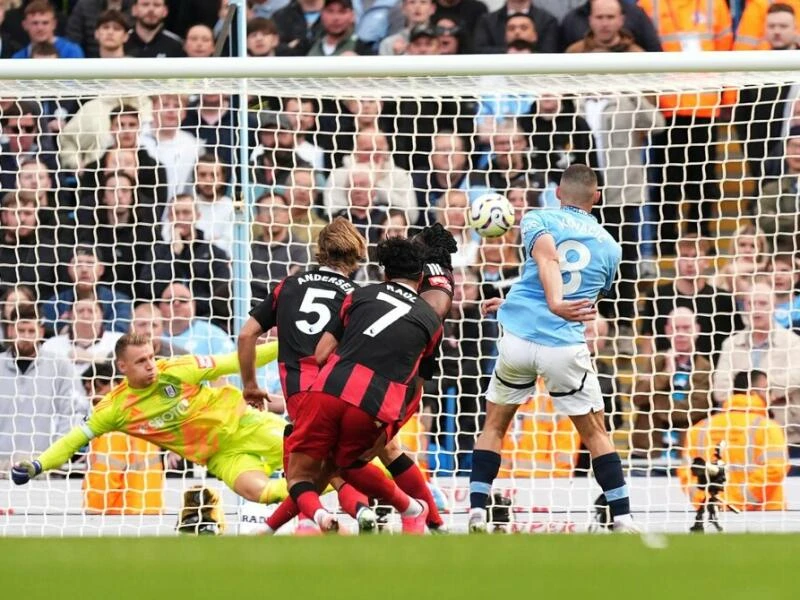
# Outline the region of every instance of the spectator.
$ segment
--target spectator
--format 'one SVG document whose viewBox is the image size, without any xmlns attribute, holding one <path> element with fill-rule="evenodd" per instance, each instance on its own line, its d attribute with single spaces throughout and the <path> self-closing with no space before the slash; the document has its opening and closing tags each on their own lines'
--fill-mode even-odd
<svg viewBox="0 0 800 600">
<path fill-rule="evenodd" d="M 444 55 L 469 54 L 471 50 L 470 40 L 467 37 L 464 31 L 459 25 L 457 21 L 445 16 L 435 16 L 433 20 L 434 30 L 437 36 L 439 43 L 439 54 Z"/>
<path fill-rule="evenodd" d="M 775 49 L 773 36 L 780 35 L 794 46 L 796 32 L 794 18 L 795 14 L 800 10 L 800 0 L 785 0 L 779 3 L 772 0 L 749 0 L 746 5 L 739 21 L 736 33 L 736 39 L 733 46 L 733 50 L 762 50 Z"/>
<path fill-rule="evenodd" d="M 322 30 L 319 36 L 308 51 L 308 56 L 334 56 L 346 53 L 367 54 L 372 53 L 367 45 L 359 41 L 354 33 L 355 17 L 351 0 L 324 0 L 324 4 L 320 18 L 322 25 Z"/>
<path fill-rule="evenodd" d="M 743 145 L 750 175 L 754 180 L 760 180 L 764 173 L 764 160 L 770 149 L 779 144 L 786 122 L 790 119 L 793 108 L 793 102 L 789 100 L 792 93 L 792 84 L 782 85 L 762 85 L 745 87 L 739 90 L 739 100 L 734 110 L 734 122 Z M 776 50 L 797 49 L 796 36 L 797 25 L 795 10 L 788 4 L 778 2 L 771 3 L 767 12 L 764 33 L 767 49 Z M 737 36 L 733 49 L 740 49 L 746 40 Z M 756 3 L 750 2 L 748 6 L 749 11 Z M 800 1 L 795 1 L 800 11 Z M 739 30 L 743 31 L 741 24 Z"/>
<path fill-rule="evenodd" d="M 439 215 L 443 207 L 440 204 L 448 190 L 467 190 L 469 186 L 469 157 L 466 146 L 467 141 L 464 137 L 448 131 L 442 131 L 433 136 L 432 143 L 432 150 L 429 157 L 429 168 L 424 171 L 418 172 L 412 176 L 413 186 L 416 191 L 417 203 L 421 212 L 419 223 L 427 225 L 439 219 Z"/>
<path fill-rule="evenodd" d="M 775 320 L 782 327 L 793 330 L 796 334 L 800 329 L 800 293 L 798 293 L 798 284 L 800 284 L 800 272 L 795 256 L 791 253 L 781 253 L 771 256 L 771 265 L 772 283 L 775 294 Z"/>
<path fill-rule="evenodd" d="M 409 31 L 408 42 L 404 54 L 409 55 L 440 55 L 440 49 L 437 31 L 431 26 L 426 24 L 424 25 L 416 25 Z"/>
<path fill-rule="evenodd" d="M 131 11 L 134 18 L 134 26 L 130 31 L 129 39 L 125 46 L 126 55 L 139 58 L 170 57 L 181 57 L 186 55 L 183 49 L 183 40 L 177 35 L 166 29 L 164 23 L 167 18 L 169 10 L 165 0 L 135 0 Z"/>
<path fill-rule="evenodd" d="M 196 58 L 206 58 L 214 56 L 215 50 L 215 43 L 214 34 L 211 28 L 203 24 L 197 24 L 188 29 L 183 48 L 186 56 Z"/>
<path fill-rule="evenodd" d="M 405 28 L 399 32 L 384 38 L 380 43 L 378 53 L 380 55 L 400 55 L 405 54 L 409 41 L 409 34 L 414 27 L 429 25 L 433 14 L 436 9 L 436 5 L 433 0 L 401 0 L 403 14 L 405 18 Z"/>
<path fill-rule="evenodd" d="M 685 434 L 688 427 L 707 417 L 713 405 L 711 394 L 711 365 L 707 358 L 697 352 L 696 345 L 700 330 L 695 314 L 688 307 L 677 307 L 668 317 L 665 333 L 671 347 L 653 358 L 649 373 L 638 378 L 634 386 L 632 402 L 636 410 L 631 441 L 631 451 L 636 458 L 660 458 L 663 452 L 665 458 L 678 458 L 678 449 L 685 446 Z"/>
<path fill-rule="evenodd" d="M 88 297 L 96 298 L 102 311 L 102 327 L 109 331 L 128 332 L 132 309 L 130 297 L 119 293 L 109 286 L 100 282 L 106 266 L 99 261 L 95 249 L 89 246 L 77 246 L 67 269 L 68 276 L 70 280 L 69 287 L 43 302 L 43 314 L 45 323 L 51 325 L 55 331 L 60 333 L 74 318 L 74 307 L 78 300 Z"/>
<path fill-rule="evenodd" d="M 291 218 L 290 211 L 286 198 L 278 193 L 267 193 L 256 199 L 256 212 L 254 218 L 251 269 L 251 284 L 252 296 L 257 299 L 265 299 L 271 289 L 280 281 L 297 270 L 306 268 L 311 259 L 309 244 L 299 243 L 292 237 Z"/>
<path fill-rule="evenodd" d="M 563 171 L 572 164 L 585 164 L 598 171 L 598 163 L 591 131 L 585 119 L 577 114 L 572 100 L 548 94 L 543 94 L 531 106 L 529 114 L 520 119 L 521 128 L 530 135 L 530 143 L 533 153 L 533 168 L 545 172 L 547 184 L 558 185 Z"/>
<path fill-rule="evenodd" d="M 754 212 L 758 215 L 758 221 L 759 229 L 772 238 L 773 246 L 787 246 L 793 248 L 799 248 L 796 244 L 799 239 L 798 233 L 800 229 L 800 202 L 798 202 L 798 180 L 800 180 L 800 126 L 794 126 L 785 141 L 784 165 L 784 172 L 780 178 L 769 182 L 765 184 L 754 208 Z"/>
<path fill-rule="evenodd" d="M 19 50 L 20 46 L 11 36 L 6 34 L 5 31 L 0 30 L 0 59 L 12 58 L 15 53 Z M 0 0 L 0 25 L 2 25 L 4 21 L 6 12 L 8 10 L 10 2 L 9 0 Z"/>
<path fill-rule="evenodd" d="M 247 50 L 249 56 L 258 57 L 268 57 L 275 56 L 279 43 L 279 34 L 274 22 L 268 18 L 263 18 L 258 17 L 250 19 L 247 23 Z"/>
<path fill-rule="evenodd" d="M 170 226 L 164 239 L 154 245 L 152 264 L 140 265 L 138 298 L 158 298 L 171 282 L 183 282 L 191 288 L 197 316 L 216 319 L 223 323 L 230 315 L 229 305 L 231 273 L 229 256 L 222 249 L 208 241 L 197 226 L 198 212 L 194 198 L 190 195 L 183 194 L 175 197 L 168 208 L 168 222 Z"/>
<path fill-rule="evenodd" d="M 533 0 L 507 0 L 502 7 L 495 11 L 482 16 L 476 26 L 474 36 L 475 49 L 480 53 L 502 53 L 505 49 L 505 27 L 508 17 L 516 13 L 526 13 L 534 20 L 536 32 L 540 32 L 537 50 L 544 53 L 558 53 L 560 49 L 558 22 L 552 14 L 545 10 L 535 6 Z"/>
<path fill-rule="evenodd" d="M 662 52 L 661 42 L 658 34 L 652 22 L 645 11 L 635 3 L 617 0 L 588 0 L 567 13 L 561 23 L 560 32 L 562 47 L 567 48 L 584 38 L 590 31 L 591 13 L 596 4 L 603 7 L 605 13 L 610 8 L 615 11 L 614 5 L 618 5 L 622 11 L 624 32 L 631 35 L 634 44 L 646 51 L 653 52 Z"/>
<path fill-rule="evenodd" d="M 777 325 L 775 321 L 775 294 L 767 281 L 756 282 L 750 293 L 745 298 L 745 309 L 749 325 L 747 329 L 728 338 L 723 345 L 714 375 L 714 397 L 720 405 L 729 397 L 733 389 L 734 377 L 737 372 L 758 369 L 766 373 L 770 386 L 770 408 L 776 419 L 785 427 L 789 443 L 794 447 L 790 449 L 792 458 L 800 455 L 800 371 L 796 367 L 796 357 L 800 355 L 800 336 Z"/>
<path fill-rule="evenodd" d="M 68 323 L 63 331 L 59 330 L 57 335 L 46 340 L 41 347 L 41 355 L 68 361 L 72 364 L 76 378 L 80 378 L 91 365 L 112 360 L 116 342 L 124 333 L 120 331 L 111 331 L 104 326 L 104 312 L 100 302 L 93 295 L 83 295 L 74 301 L 66 318 Z"/>
<path fill-rule="evenodd" d="M 473 172 L 470 180 L 471 186 L 484 186 L 501 192 L 511 187 L 520 187 L 538 189 L 542 189 L 545 183 L 544 174 L 534 168 L 534 159 L 528 146 L 528 139 L 515 121 L 511 120 L 506 120 L 495 128 L 495 132 L 490 138 L 490 146 L 485 158 L 489 161 L 485 166 L 484 170 Z"/>
<path fill-rule="evenodd" d="M 40 123 L 41 109 L 35 103 L 27 101 L 17 101 L 0 115 L 0 127 L 6 140 L 0 147 L 0 188 L 7 190 L 15 189 L 17 173 L 22 163 L 32 159 L 45 161 L 51 170 L 56 170 L 57 164 L 55 155 L 44 147 L 45 137 L 41 132 Z"/>
<path fill-rule="evenodd" d="M 319 154 L 317 147 L 310 143 L 306 144 L 305 135 L 296 131 L 291 116 L 271 111 L 260 111 L 258 115 L 258 144 L 251 155 L 256 174 L 256 181 L 262 185 L 273 186 L 295 167 L 306 166 L 317 168 L 322 168 L 322 158 Z"/>
<path fill-rule="evenodd" d="M 507 190 L 506 195 L 514 210 L 514 220 L 516 224 L 520 224 L 522 219 L 531 207 L 539 207 L 539 197 L 540 195 L 538 190 L 521 187 L 513 187 Z M 520 233 L 520 241 L 521 239 L 521 231 Z"/>
<path fill-rule="evenodd" d="M 335 216 L 341 216 L 354 224 L 362 236 L 369 242 L 377 243 L 377 232 L 376 227 L 385 217 L 385 213 L 388 206 L 388 199 L 386 193 L 382 190 L 376 189 L 373 176 L 369 169 L 359 164 L 347 169 L 344 183 L 347 203 Z"/>
<path fill-rule="evenodd" d="M 0 224 L 2 228 L 0 235 L 0 281 L 4 285 L 22 284 L 35 288 L 37 298 L 47 298 L 53 294 L 56 281 L 56 268 L 63 262 L 62 252 L 57 246 L 51 231 L 39 227 L 38 206 L 35 200 L 23 198 L 21 194 L 14 192 L 7 192 L 0 201 Z"/>
<path fill-rule="evenodd" d="M 520 41 L 524 42 L 529 45 L 532 51 L 538 50 L 538 34 L 535 22 L 529 13 L 512 13 L 507 18 L 505 24 L 505 45 L 506 49 Z"/>
<path fill-rule="evenodd" d="M 521 248 L 518 243 L 516 231 L 511 230 L 502 236 L 491 238 L 482 238 L 479 251 L 481 284 L 481 300 L 497 297 L 504 297 L 511 287 L 519 278 L 523 262 Z"/>
<path fill-rule="evenodd" d="M 8 349 L 0 354 L 0 437 L 0 469 L 6 472 L 11 464 L 21 460 L 30 460 L 39 455 L 60 437 L 82 422 L 88 411 L 88 407 L 79 388 L 72 366 L 65 360 L 43 356 L 41 350 L 44 329 L 33 305 L 24 305 L 12 313 L 10 320 L 5 325 L 5 337 L 8 341 Z"/>
<path fill-rule="evenodd" d="M 23 27 L 30 39 L 30 43 L 13 55 L 13 58 L 31 58 L 31 51 L 34 44 L 46 42 L 54 45 L 60 58 L 84 58 L 84 53 L 80 46 L 66 39 L 55 35 L 57 21 L 55 9 L 48 0 L 33 0 L 25 6 Z"/>
<path fill-rule="evenodd" d="M 133 177 L 123 171 L 111 173 L 105 177 L 100 201 L 94 211 L 84 211 L 84 219 L 78 232 L 78 241 L 95 248 L 100 263 L 105 265 L 101 279 L 104 284 L 112 287 L 114 292 L 122 296 L 133 297 L 135 293 L 136 272 L 139 265 L 148 263 L 152 256 L 152 246 L 155 239 L 155 229 L 153 220 L 146 222 L 138 218 L 136 213 L 137 193 Z"/>
<path fill-rule="evenodd" d="M 17 285 L 6 287 L 0 297 L 0 350 L 6 350 L 5 338 L 6 326 L 10 321 L 12 314 L 19 311 L 22 306 L 30 305 L 35 307 L 36 303 L 34 292 L 31 288 L 25 285 Z"/>
<path fill-rule="evenodd" d="M 416 223 L 419 213 L 410 173 L 395 164 L 390 154 L 386 136 L 378 130 L 362 130 L 356 136 L 354 153 L 344 159 L 342 168 L 334 169 L 330 174 L 324 195 L 324 203 L 329 216 L 348 206 L 347 189 L 347 180 L 350 169 L 359 166 L 372 170 L 375 188 L 384 194 L 389 207 L 406 211 L 408 222 Z"/>
<path fill-rule="evenodd" d="M 727 256 L 727 262 L 719 271 L 713 282 L 714 287 L 732 294 L 738 308 L 741 308 L 741 296 L 750 291 L 756 275 L 766 273 L 769 269 L 770 248 L 765 235 L 759 231 L 751 224 L 746 224 L 739 227 L 734 234 L 733 243 L 733 253 Z"/>
<path fill-rule="evenodd" d="M 153 96 L 153 122 L 152 129 L 140 137 L 141 144 L 155 161 L 164 166 L 166 172 L 168 197 L 172 197 L 183 192 L 191 181 L 197 160 L 204 150 L 203 143 L 190 133 L 180 128 L 186 116 L 187 97 L 177 94 L 165 94 Z"/>
<path fill-rule="evenodd" d="M 59 161 L 64 168 L 76 171 L 82 176 L 84 169 L 89 170 L 89 165 L 98 161 L 109 148 L 126 147 L 137 150 L 139 142 L 140 122 L 151 122 L 152 103 L 148 97 L 100 97 L 86 102 L 81 107 L 62 129 L 58 137 Z M 125 140 L 116 140 L 112 131 L 115 125 L 125 125 L 129 130 Z M 122 123 L 114 123 L 114 119 L 121 113 L 131 117 L 123 119 Z"/>
<path fill-rule="evenodd" d="M 84 191 L 80 199 L 82 210 L 78 210 L 77 219 L 80 224 L 92 223 L 92 213 L 101 203 L 98 192 L 109 176 L 121 171 L 126 173 L 134 181 L 136 202 L 134 206 L 135 214 L 140 224 L 152 224 L 161 221 L 167 201 L 167 172 L 148 152 L 140 143 L 140 114 L 135 106 L 120 103 L 118 98 L 115 105 L 104 108 L 98 107 L 98 120 L 105 113 L 102 123 L 107 123 L 109 128 L 109 144 L 107 150 L 94 161 L 86 165 L 80 176 L 81 187 Z"/>
<path fill-rule="evenodd" d="M 216 157 L 223 165 L 234 166 L 239 160 L 233 153 L 237 151 L 234 133 L 237 121 L 231 108 L 231 97 L 225 94 L 202 94 L 193 102 L 189 106 L 186 113 L 181 122 L 181 127 L 201 142 L 206 153 Z"/>
<path fill-rule="evenodd" d="M 190 289 L 181 283 L 170 283 L 163 291 L 160 297 L 160 308 L 166 327 L 165 343 L 180 346 L 193 355 L 203 355 L 225 354 L 235 351 L 235 346 L 227 334 L 221 329 L 207 320 L 196 316 L 195 311 L 195 304 Z"/>
<path fill-rule="evenodd" d="M 89 452 L 87 456 L 87 471 L 83 480 L 84 508 L 90 514 L 116 515 L 121 514 L 160 514 L 163 510 L 163 476 L 162 451 L 152 443 L 120 432 L 114 431 L 92 439 L 89 443 Z M 92 364 L 82 376 L 83 389 L 92 406 L 98 404 L 114 387 L 114 368 L 111 363 Z"/>
<path fill-rule="evenodd" d="M 221 248 L 228 256 L 232 255 L 234 232 L 234 225 L 236 218 L 232 199 L 224 193 L 227 186 L 225 166 L 212 155 L 203 155 L 198 161 L 195 171 L 195 182 L 194 189 L 195 203 L 198 213 L 197 227 L 211 243 Z M 167 239 L 163 233 L 162 238 Z"/>
<path fill-rule="evenodd" d="M 578 100 L 577 110 L 591 128 L 598 164 L 604 179 L 603 200 L 600 210 L 602 224 L 622 247 L 622 259 L 619 276 L 613 293 L 616 303 L 606 302 L 600 304 L 601 309 L 606 308 L 604 316 L 615 319 L 618 326 L 631 328 L 635 312 L 641 255 L 641 234 L 642 212 L 647 199 L 647 174 L 644 160 L 651 133 L 663 129 L 666 120 L 647 96 L 609 95 L 596 95 Z M 593 4 L 598 10 L 606 0 L 596 0 Z M 624 314 L 628 318 L 623 321 L 619 320 Z M 609 0 L 615 6 L 618 0 Z M 593 28 L 596 20 L 592 17 Z"/>
<path fill-rule="evenodd" d="M 438 22 L 442 18 L 447 18 L 459 26 L 467 39 L 474 40 L 474 31 L 481 17 L 487 13 L 487 5 L 479 0 L 436 0 L 436 8 L 433 19 L 434 22 Z"/>
<path fill-rule="evenodd" d="M 590 0 L 589 30 L 584 37 L 567 47 L 566 53 L 607 52 L 643 52 L 643 48 L 636 44 L 632 35 L 623 28 L 625 20 L 621 0 Z"/>
<path fill-rule="evenodd" d="M 660 206 L 660 248 L 662 255 L 673 253 L 681 222 L 687 222 L 690 232 L 698 230 L 705 236 L 709 236 L 709 224 L 712 217 L 712 207 L 720 197 L 720 186 L 714 172 L 717 163 L 715 138 L 716 122 L 723 108 L 728 112 L 736 102 L 736 92 L 731 88 L 721 92 L 670 94 L 660 94 L 660 106 L 667 121 L 667 129 L 653 137 L 653 161 L 662 180 L 653 188 Z M 711 0 L 697 5 L 694 10 L 686 10 L 683 2 L 676 0 L 642 0 L 638 3 L 652 19 L 661 38 L 664 52 L 729 51 L 734 43 L 730 11 L 725 0 Z M 681 214 L 680 207 L 682 203 L 688 205 L 689 211 Z"/>
<path fill-rule="evenodd" d="M 125 34 L 123 44 L 127 39 L 127 32 L 130 27 L 130 10 L 135 0 L 78 0 L 69 15 L 65 32 L 67 37 L 81 46 L 88 57 L 103 57 L 102 48 L 103 43 L 98 34 L 103 30 L 102 23 L 111 23 L 121 27 Z M 118 39 L 122 37 L 117 31 L 114 37 Z"/>
<path fill-rule="evenodd" d="M 281 183 L 286 195 L 291 214 L 291 234 L 294 241 L 303 244 L 314 244 L 320 232 L 326 223 L 317 213 L 314 208 L 316 199 L 316 192 L 313 172 L 309 167 L 300 166 L 291 170 Z"/>
<path fill-rule="evenodd" d="M 471 229 L 466 226 L 466 219 L 469 201 L 466 192 L 456 189 L 445 191 L 442 197 L 441 205 L 437 211 L 436 220 L 449 232 L 453 235 L 458 244 L 458 251 L 452 255 L 452 263 L 454 268 L 468 268 L 474 266 L 477 262 L 480 245 Z"/>
<path fill-rule="evenodd" d="M 380 283 L 384 281 L 383 270 L 378 264 L 376 252 L 379 243 L 390 237 L 408 237 L 408 224 L 404 212 L 394 209 L 372 211 L 376 214 L 371 223 L 371 227 L 367 228 L 364 236 L 368 241 L 367 253 L 368 257 L 366 264 L 362 265 L 353 276 L 354 280 L 362 284 Z M 358 226 L 357 221 L 352 222 Z M 347 217 L 343 210 L 343 216 Z"/>
<path fill-rule="evenodd" d="M 719 498 L 721 502 L 740 511 L 787 510 L 784 494 L 784 480 L 789 469 L 786 436 L 781 425 L 769 416 L 768 378 L 764 371 L 756 370 L 738 372 L 734 378 L 732 394 L 725 402 L 723 411 L 692 427 L 689 431 L 684 455 L 686 465 L 677 472 L 682 485 L 689 495 L 696 510 L 703 506 L 707 493 L 705 486 L 699 485 L 689 466 L 701 460 L 703 465 L 716 462 L 717 452 L 726 469 L 726 480 Z"/>
<path fill-rule="evenodd" d="M 742 329 L 742 322 L 736 310 L 732 295 L 714 288 L 709 283 L 709 272 L 711 268 L 709 244 L 696 236 L 686 235 L 676 245 L 677 254 L 674 279 L 657 287 L 647 299 L 641 316 L 640 323 L 645 340 L 642 345 L 642 352 L 646 355 L 669 349 L 669 339 L 665 337 L 667 318 L 677 307 L 688 307 L 696 316 L 701 331 L 697 341 L 697 352 L 708 358 L 719 352 L 724 340 L 733 332 Z"/>
<path fill-rule="evenodd" d="M 131 329 L 133 333 L 149 338 L 152 342 L 156 358 L 170 358 L 174 356 L 189 354 L 185 349 L 164 337 L 164 319 L 158 307 L 153 302 L 140 302 L 134 307 Z"/>
<path fill-rule="evenodd" d="M 114 10 L 107 10 L 97 18 L 93 38 L 94 42 L 91 49 L 87 48 L 88 57 L 109 58 L 125 58 L 125 45 L 129 39 L 129 28 L 127 19 L 121 12 Z"/>
<path fill-rule="evenodd" d="M 320 136 L 320 143 L 327 151 L 329 158 L 328 166 L 341 167 L 345 157 L 353 151 L 358 132 L 376 129 L 387 135 L 387 140 L 391 138 L 391 134 L 394 130 L 390 117 L 386 114 L 384 102 L 380 98 L 359 97 L 345 99 L 325 110 L 321 111 L 320 117 L 319 129 L 325 133 Z"/>
<path fill-rule="evenodd" d="M 313 135 L 316 129 L 316 121 L 319 110 L 316 100 L 309 98 L 287 98 L 283 103 L 283 116 L 287 118 L 286 122 L 294 133 L 293 148 L 298 157 L 312 165 L 316 171 L 323 171 L 325 164 L 325 153 L 319 146 L 311 141 Z"/>
<path fill-rule="evenodd" d="M 322 34 L 322 25 L 320 16 L 324 7 L 325 0 L 291 0 L 288 5 L 281 9 L 276 11 L 272 17 L 280 36 L 280 44 L 277 50 L 277 55 L 289 55 L 302 56 L 307 55 L 313 44 Z"/>
</svg>

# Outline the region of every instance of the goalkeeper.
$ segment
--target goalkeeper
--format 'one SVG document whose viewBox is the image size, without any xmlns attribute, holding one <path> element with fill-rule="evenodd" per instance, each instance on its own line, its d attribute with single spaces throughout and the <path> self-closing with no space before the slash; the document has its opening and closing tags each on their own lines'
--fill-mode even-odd
<svg viewBox="0 0 800 600">
<path fill-rule="evenodd" d="M 282 468 L 284 419 L 270 412 L 261 412 L 247 406 L 239 389 L 229 386 L 213 388 L 201 383 L 239 372 L 237 353 L 209 356 L 186 355 L 157 361 L 150 338 L 128 333 L 116 342 L 115 351 L 117 366 L 125 379 L 102 399 L 84 424 L 76 427 L 54 443 L 35 460 L 14 465 L 11 473 L 14 483 L 21 485 L 42 472 L 59 467 L 93 438 L 112 431 L 120 431 L 153 443 L 190 461 L 203 464 L 238 495 L 253 502 L 272 503 L 286 497 L 285 481 L 268 477 L 274 470 Z M 277 358 L 277 342 L 259 345 L 256 351 L 256 364 L 260 367 Z"/>
</svg>

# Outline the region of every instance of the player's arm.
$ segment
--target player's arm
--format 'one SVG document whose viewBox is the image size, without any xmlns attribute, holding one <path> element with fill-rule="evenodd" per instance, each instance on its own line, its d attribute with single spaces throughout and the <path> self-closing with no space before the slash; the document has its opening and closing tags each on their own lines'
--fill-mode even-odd
<svg viewBox="0 0 800 600">
<path fill-rule="evenodd" d="M 79 450 L 95 437 L 120 428 L 119 415 L 114 404 L 108 396 L 98 404 L 87 422 L 75 427 L 56 441 L 35 460 L 21 462 L 14 465 L 11 472 L 11 477 L 15 484 L 20 485 L 27 483 L 30 479 L 46 471 L 54 469 L 64 464 Z"/>
<path fill-rule="evenodd" d="M 531 256 L 538 266 L 539 277 L 543 287 L 548 307 L 551 312 L 568 321 L 589 321 L 596 319 L 596 310 L 590 300 L 585 299 L 570 301 L 563 299 L 563 280 L 560 265 L 560 260 L 553 236 L 546 232 L 542 232 L 533 242 L 531 250 Z"/>
<path fill-rule="evenodd" d="M 349 320 L 349 316 L 352 305 L 353 294 L 351 293 L 344 300 L 338 314 L 333 317 L 328 324 L 315 349 L 315 360 L 319 366 L 323 366 L 336 349 L 344 333 L 345 328 Z"/>
<path fill-rule="evenodd" d="M 238 353 L 233 351 L 233 353 L 205 356 L 199 356 L 189 355 L 177 357 L 170 359 L 164 371 L 178 377 L 182 382 L 194 384 L 204 381 L 212 381 L 223 376 L 240 373 L 240 365 Z M 263 366 L 277 358 L 278 342 L 268 342 L 255 347 L 255 364 L 257 368 Z"/>
<path fill-rule="evenodd" d="M 268 393 L 259 387 L 256 377 L 256 350 L 258 339 L 267 331 L 276 325 L 277 298 L 284 284 L 283 280 L 277 287 L 270 292 L 269 296 L 252 310 L 248 319 L 239 334 L 237 342 L 237 348 L 239 364 L 243 387 L 243 396 L 248 403 L 257 407 L 263 404 L 264 399 L 269 400 Z"/>
</svg>

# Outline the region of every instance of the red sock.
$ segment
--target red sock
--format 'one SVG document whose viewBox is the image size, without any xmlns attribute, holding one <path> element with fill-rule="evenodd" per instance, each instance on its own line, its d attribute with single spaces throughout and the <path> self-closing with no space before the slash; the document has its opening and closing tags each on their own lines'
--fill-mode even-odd
<svg viewBox="0 0 800 600">
<path fill-rule="evenodd" d="M 266 523 L 273 531 L 277 531 L 281 527 L 287 523 L 293 518 L 299 514 L 299 510 L 296 503 L 291 497 L 287 497 L 269 517 L 266 521 Z"/>
<path fill-rule="evenodd" d="M 377 467 L 370 463 L 362 467 L 353 469 L 343 469 L 342 474 L 343 478 L 359 490 L 370 496 L 386 502 L 403 514 L 408 508 L 412 499 L 404 492 Z"/>
<path fill-rule="evenodd" d="M 337 493 L 339 502 L 341 507 L 344 512 L 354 518 L 357 518 L 358 511 L 363 507 L 369 507 L 369 499 L 362 493 L 346 482 L 339 489 Z"/>
<path fill-rule="evenodd" d="M 310 482 L 301 482 L 292 486 L 289 491 L 291 498 L 293 498 L 302 515 L 312 520 L 315 520 L 315 516 L 319 510 L 324 510 L 317 492 L 314 485 Z"/>
<path fill-rule="evenodd" d="M 442 517 L 439 513 L 434 499 L 421 470 L 415 462 L 411 461 L 411 464 L 401 473 L 394 475 L 394 480 L 398 487 L 412 498 L 423 500 L 427 503 L 429 510 L 428 523 L 433 524 L 437 527 L 444 525 Z"/>
</svg>

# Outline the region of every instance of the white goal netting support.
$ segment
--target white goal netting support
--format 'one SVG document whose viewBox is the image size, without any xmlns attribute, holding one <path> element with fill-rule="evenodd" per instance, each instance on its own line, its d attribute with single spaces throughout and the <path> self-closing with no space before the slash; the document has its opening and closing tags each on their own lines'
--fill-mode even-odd
<svg viewBox="0 0 800 600">
<path fill-rule="evenodd" d="M 800 531 L 800 388 L 800 270 L 798 263 L 800 152 L 800 56 L 792 51 L 740 53 L 490 56 L 275 59 L 8 61 L 0 72 L 0 281 L 3 352 L 0 356 L 0 535 L 133 535 L 173 533 L 182 491 L 198 483 L 224 488 L 207 470 L 122 433 L 96 439 L 57 471 L 17 488 L 6 478 L 10 463 L 36 456 L 88 414 L 114 374 L 110 355 L 117 337 L 131 329 L 155 337 L 159 355 L 229 353 L 248 310 L 285 276 L 314 263 L 314 238 L 329 219 L 343 214 L 374 244 L 388 235 L 410 235 L 429 223 L 441 222 L 456 238 L 454 308 L 446 325 L 438 374 L 427 386 L 421 412 L 399 437 L 441 493 L 447 524 L 463 531 L 472 445 L 479 430 L 499 332 L 495 319 L 479 317 L 480 301 L 507 293 L 525 263 L 518 227 L 502 238 L 482 240 L 465 227 L 465 208 L 489 190 L 507 195 L 520 218 L 524 211 L 557 207 L 556 186 L 568 165 L 582 162 L 595 168 L 603 190 L 595 214 L 623 246 L 623 263 L 612 296 L 599 302 L 601 316 L 586 332 L 599 375 L 613 441 L 625 461 L 636 519 L 652 531 L 687 531 L 704 496 L 689 466 L 697 458 L 727 465 L 721 499 L 741 512 L 723 512 L 722 525 L 732 531 Z M 512 528 L 524 531 L 585 531 L 599 492 L 570 421 L 554 413 L 544 386 L 519 412 L 505 441 L 497 493 L 511 500 Z M 230 533 L 255 529 L 268 508 L 247 504 L 223 492 Z M 262 386 L 279 395 L 278 367 L 272 363 L 258 373 Z M 564 254 L 564 276 L 573 277 L 587 256 Z M 361 284 L 380 279 L 378 266 L 368 263 L 354 275 Z"/>
</svg>

